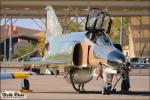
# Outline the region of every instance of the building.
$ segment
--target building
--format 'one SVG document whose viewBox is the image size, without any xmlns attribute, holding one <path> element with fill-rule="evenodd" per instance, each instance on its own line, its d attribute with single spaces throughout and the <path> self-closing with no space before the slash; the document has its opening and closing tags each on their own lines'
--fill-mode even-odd
<svg viewBox="0 0 150 100">
<path fill-rule="evenodd" d="M 13 30 L 12 33 L 12 53 L 16 53 L 15 52 L 17 48 L 20 48 L 30 43 L 36 43 L 40 38 L 44 36 L 44 33 L 40 32 L 41 31 L 31 29 L 25 28 L 18 26 L 13 26 L 12 29 Z M 4 40 L 7 40 L 6 41 L 6 56 L 8 60 L 9 52 L 9 40 L 10 36 L 9 32 L 10 34 L 10 29 L 9 25 L 6 26 L 6 30 L 5 32 L 4 26 L 1 26 L 0 29 L 1 27 L 0 38 L 1 38 L 0 41 L 1 39 L 0 44 L 0 53 L 3 54 L 4 54 Z M 5 39 L 4 34 L 6 32 L 6 39 Z"/>
<path fill-rule="evenodd" d="M 129 24 L 129 57 L 132 58 L 136 58 L 134 57 L 141 58 L 150 58 L 150 17 L 145 16 L 143 17 L 130 17 Z"/>
</svg>

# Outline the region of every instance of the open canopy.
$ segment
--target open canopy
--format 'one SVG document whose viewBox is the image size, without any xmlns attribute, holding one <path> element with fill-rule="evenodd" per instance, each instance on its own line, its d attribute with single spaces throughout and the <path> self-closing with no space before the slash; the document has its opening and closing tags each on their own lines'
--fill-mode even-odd
<svg viewBox="0 0 150 100">
<path fill-rule="evenodd" d="M 111 26 L 112 22 L 111 18 L 107 13 L 100 10 L 101 9 L 94 8 L 92 9 L 91 9 L 87 17 L 85 29 L 88 31 L 96 30 L 101 31 L 108 33 L 109 33 Z"/>
</svg>

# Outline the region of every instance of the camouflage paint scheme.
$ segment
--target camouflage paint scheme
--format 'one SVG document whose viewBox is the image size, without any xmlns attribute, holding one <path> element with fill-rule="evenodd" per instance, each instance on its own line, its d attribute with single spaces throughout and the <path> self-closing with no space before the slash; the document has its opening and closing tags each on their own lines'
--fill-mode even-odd
<svg viewBox="0 0 150 100">
<path fill-rule="evenodd" d="M 79 63 L 78 66 L 89 67 L 86 65 L 94 65 L 94 66 L 98 65 L 103 64 L 108 67 L 110 67 L 116 69 L 116 67 L 120 67 L 121 66 L 127 62 L 126 58 L 121 51 L 120 51 L 116 48 L 115 48 L 113 44 L 109 38 L 106 34 L 109 27 L 110 26 L 109 21 L 111 18 L 105 13 L 98 9 L 94 9 L 90 11 L 87 17 L 86 26 L 87 27 L 85 27 L 87 31 L 83 32 L 75 32 L 69 33 L 62 35 L 62 28 L 55 14 L 54 9 L 50 6 L 48 6 L 47 9 L 47 23 L 50 28 L 48 29 L 47 34 L 47 38 L 46 42 L 48 43 L 47 51 L 46 51 L 44 56 L 43 61 L 52 61 L 56 63 L 60 63 L 60 61 L 65 62 L 65 64 L 69 64 L 74 65 L 75 56 L 79 56 L 77 58 Z M 101 33 L 104 33 L 97 38 L 96 42 L 94 42 L 86 35 L 89 30 L 96 30 L 99 29 L 106 29 Z M 74 54 L 75 50 L 75 47 L 79 44 L 80 46 L 80 50 L 79 50 L 77 55 Z M 99 33 L 92 33 L 96 35 Z M 86 28 L 90 25 L 89 29 Z"/>
<path fill-rule="evenodd" d="M 73 64 L 73 57 L 74 49 L 77 44 L 81 44 L 82 56 L 82 60 L 80 64 L 82 67 L 82 64 L 85 68 L 87 66 L 84 66 L 89 64 L 92 65 L 97 65 L 100 63 L 104 64 L 110 67 L 116 67 L 116 64 L 115 66 L 111 66 L 107 63 L 108 61 L 116 63 L 126 63 L 123 61 L 126 61 L 125 56 L 122 54 L 123 53 L 116 48 L 115 48 L 109 38 L 105 34 L 99 37 L 99 38 L 96 43 L 91 42 L 86 36 L 85 37 L 86 32 L 73 32 L 68 34 L 62 35 L 55 35 L 48 39 L 49 45 L 47 52 L 48 51 L 44 58 L 44 60 L 53 60 L 54 62 L 61 61 L 66 62 L 66 64 Z M 103 41 L 103 38 L 100 37 L 104 37 L 107 38 L 109 42 L 108 43 L 102 42 L 100 41 Z M 88 50 L 88 46 L 90 46 L 91 47 L 89 51 Z"/>
</svg>

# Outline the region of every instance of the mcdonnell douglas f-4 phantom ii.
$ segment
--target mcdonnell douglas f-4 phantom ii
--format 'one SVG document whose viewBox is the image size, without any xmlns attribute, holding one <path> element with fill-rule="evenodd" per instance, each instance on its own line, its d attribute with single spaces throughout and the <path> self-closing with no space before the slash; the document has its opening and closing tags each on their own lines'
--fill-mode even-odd
<svg viewBox="0 0 150 100">
<path fill-rule="evenodd" d="M 76 91 L 80 92 L 84 91 L 79 86 L 89 82 L 92 80 L 95 69 L 98 69 L 98 76 L 102 77 L 105 83 L 105 85 L 102 89 L 102 94 L 108 94 L 111 92 L 112 88 L 112 75 L 116 74 L 120 74 L 123 78 L 121 86 L 121 90 L 126 91 L 128 91 L 130 87 L 129 80 L 129 75 L 128 75 L 130 63 L 129 64 L 128 60 L 124 54 L 123 54 L 121 46 L 118 44 L 113 44 L 109 37 L 106 34 L 110 32 L 112 21 L 111 17 L 107 13 L 102 11 L 99 9 L 95 8 L 90 10 L 88 15 L 87 18 L 85 28 L 86 32 L 72 32 L 68 34 L 61 35 L 62 33 L 62 29 L 54 12 L 52 7 L 48 7 L 47 9 L 49 9 L 48 16 L 48 23 L 50 27 L 48 31 L 45 46 L 46 49 L 45 54 L 42 61 L 36 63 L 47 64 L 65 64 L 64 68 L 68 68 L 67 69 L 66 73 L 69 73 L 71 82 L 73 87 Z M 27 62 L 24 64 L 31 64 L 35 62 L 33 62 Z M 7 63 L 11 65 L 11 62 Z M 20 62 L 16 62 L 17 64 Z"/>
</svg>

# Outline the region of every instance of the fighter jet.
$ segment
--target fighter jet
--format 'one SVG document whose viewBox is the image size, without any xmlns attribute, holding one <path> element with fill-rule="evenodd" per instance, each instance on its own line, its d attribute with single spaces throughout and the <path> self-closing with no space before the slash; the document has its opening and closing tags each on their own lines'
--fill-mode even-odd
<svg viewBox="0 0 150 100">
<path fill-rule="evenodd" d="M 70 77 L 72 85 L 75 90 L 80 92 L 82 91 L 80 88 L 76 87 L 76 84 L 84 84 L 92 80 L 93 76 L 94 69 L 100 69 L 99 74 L 101 73 L 105 83 L 105 85 L 101 92 L 104 94 L 108 94 L 111 90 L 112 85 L 111 84 L 112 77 L 110 77 L 114 74 L 120 74 L 123 76 L 122 89 L 123 90 L 129 90 L 130 85 L 129 84 L 129 80 L 128 73 L 130 62 L 129 64 L 128 60 L 124 54 L 123 54 L 121 46 L 118 44 L 113 44 L 107 34 L 108 33 L 110 32 L 112 21 L 111 17 L 105 12 L 99 9 L 95 8 L 90 11 L 87 17 L 85 28 L 85 32 L 72 32 L 68 34 L 62 35 L 58 35 L 56 34 L 62 33 L 62 29 L 55 15 L 52 17 L 54 13 L 52 8 L 50 7 L 48 8 L 51 12 L 48 19 L 48 24 L 52 24 L 51 27 L 53 24 L 53 29 L 50 28 L 47 38 L 47 51 L 44 56 L 43 60 L 48 60 L 56 62 L 62 61 L 66 62 L 66 67 L 68 67 L 68 73 L 70 73 Z M 56 35 L 51 35 L 54 34 Z"/>
<path fill-rule="evenodd" d="M 105 85 L 102 89 L 102 94 L 110 94 L 112 90 L 112 76 L 115 74 L 120 74 L 123 78 L 121 86 L 121 90 L 124 91 L 128 91 L 130 87 L 129 80 L 129 75 L 128 75 L 130 63 L 129 64 L 128 60 L 124 54 L 123 54 L 121 46 L 118 44 L 113 44 L 111 40 L 108 36 L 109 33 L 111 29 L 112 20 L 110 16 L 105 12 L 99 9 L 95 8 L 91 9 L 88 13 L 85 27 L 85 31 L 83 32 L 73 32 L 65 34 L 62 35 L 63 30 L 58 20 L 52 7 L 50 5 L 48 8 L 47 6 L 48 14 L 48 19 L 47 23 L 50 28 L 48 29 L 46 37 L 45 46 L 46 50 L 43 58 L 42 61 L 36 62 L 26 62 L 25 64 L 37 63 L 42 64 L 56 64 L 61 65 L 63 63 L 66 74 L 70 76 L 71 83 L 74 89 L 79 92 L 85 92 L 85 90 L 79 86 L 83 85 L 82 86 L 82 87 L 87 83 L 91 81 L 93 77 L 95 72 L 97 72 L 97 77 L 101 76 L 101 77 L 104 81 Z M 6 64 L 11 64 L 11 61 Z M 18 61 L 17 64 L 19 63 Z M 5 64 L 7 63 L 2 63 Z"/>
</svg>

